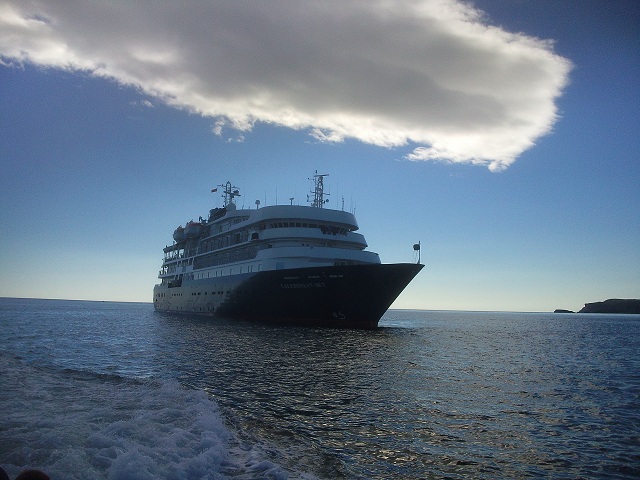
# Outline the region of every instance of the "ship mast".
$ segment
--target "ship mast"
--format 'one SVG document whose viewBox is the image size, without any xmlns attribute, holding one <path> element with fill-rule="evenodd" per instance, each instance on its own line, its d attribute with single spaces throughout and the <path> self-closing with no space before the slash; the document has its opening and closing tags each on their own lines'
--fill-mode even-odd
<svg viewBox="0 0 640 480">
<path fill-rule="evenodd" d="M 223 196 L 224 200 L 224 207 L 226 207 L 230 204 L 234 204 L 233 199 L 237 196 L 241 196 L 237 187 L 233 186 L 230 181 L 223 185 L 217 185 L 220 187 L 224 188 Z"/>
<path fill-rule="evenodd" d="M 316 169 L 313 177 L 314 185 L 314 191 L 310 192 L 314 195 L 311 205 L 312 207 L 323 208 L 323 204 L 328 202 L 329 200 L 323 197 L 330 195 L 324 193 L 323 188 L 323 178 L 329 174 L 318 174 Z M 307 201 L 310 201 L 308 195 L 307 197 Z"/>
</svg>

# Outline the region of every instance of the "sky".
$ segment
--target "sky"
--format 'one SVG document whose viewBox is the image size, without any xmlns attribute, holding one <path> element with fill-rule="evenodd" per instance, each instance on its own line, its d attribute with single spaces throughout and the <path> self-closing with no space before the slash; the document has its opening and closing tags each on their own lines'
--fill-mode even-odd
<svg viewBox="0 0 640 480">
<path fill-rule="evenodd" d="M 229 180 L 241 190 L 240 206 L 306 203 L 314 171 L 325 174 L 330 207 L 354 211 L 369 246 L 386 263 L 415 261 L 412 245 L 420 240 L 423 269 L 394 304 L 393 308 L 522 311 L 578 310 L 584 303 L 612 298 L 640 298 L 640 1 L 545 0 L 389 0 L 304 2 L 293 8 L 289 1 L 251 2 L 99 2 L 0 0 L 0 296 L 150 302 L 163 254 L 175 228 L 223 204 L 221 196 L 210 189 Z"/>
</svg>

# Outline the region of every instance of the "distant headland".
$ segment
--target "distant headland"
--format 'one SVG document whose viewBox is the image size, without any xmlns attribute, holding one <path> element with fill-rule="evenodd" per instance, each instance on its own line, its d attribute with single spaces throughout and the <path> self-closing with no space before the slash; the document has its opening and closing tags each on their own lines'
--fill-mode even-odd
<svg viewBox="0 0 640 480">
<path fill-rule="evenodd" d="M 578 313 L 605 313 L 628 314 L 640 314 L 640 299 L 609 299 L 600 302 L 586 303 L 584 306 Z M 556 309 L 553 313 L 576 313 L 572 311 L 561 309 Z"/>
</svg>

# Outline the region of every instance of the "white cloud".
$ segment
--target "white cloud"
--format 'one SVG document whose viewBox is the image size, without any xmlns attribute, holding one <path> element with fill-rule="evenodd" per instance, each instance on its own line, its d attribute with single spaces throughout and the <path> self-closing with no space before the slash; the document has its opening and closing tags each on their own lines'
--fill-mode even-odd
<svg viewBox="0 0 640 480">
<path fill-rule="evenodd" d="M 154 104 L 150 101 L 146 99 L 142 99 L 144 100 L 137 101 L 133 101 L 130 103 L 132 107 L 140 107 L 151 108 L 155 108 Z"/>
<path fill-rule="evenodd" d="M 135 86 L 169 104 L 217 119 L 213 131 L 221 136 L 223 127 L 246 132 L 257 122 L 266 122 L 306 131 L 320 141 L 338 142 L 348 138 L 386 147 L 418 145 L 407 158 L 484 164 L 495 170 L 504 169 L 541 136 L 549 132 L 557 117 L 556 101 L 567 81 L 570 63 L 554 53 L 551 42 L 511 33 L 483 23 L 482 13 L 456 0 L 329 0 L 302 2 L 293 7 L 290 1 L 248 2 L 209 1 L 184 3 L 143 0 L 135 2 L 33 1 L 7 1 L 0 5 L 0 60 L 6 65 L 22 61 L 56 68 L 79 69 Z"/>
</svg>

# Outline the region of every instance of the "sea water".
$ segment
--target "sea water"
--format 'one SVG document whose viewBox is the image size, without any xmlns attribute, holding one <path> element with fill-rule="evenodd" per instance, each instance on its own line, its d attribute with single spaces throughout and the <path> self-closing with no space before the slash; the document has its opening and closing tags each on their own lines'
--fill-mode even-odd
<svg viewBox="0 0 640 480">
<path fill-rule="evenodd" d="M 640 316 L 486 312 L 388 311 L 375 331 L 277 327 L 229 320 L 159 314 L 148 304 L 46 300 L 0 299 L 0 464 L 13 479 L 23 468 L 39 468 L 55 479 L 391 479 L 460 478 L 640 478 Z"/>
</svg>

